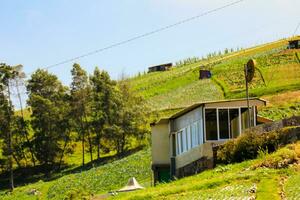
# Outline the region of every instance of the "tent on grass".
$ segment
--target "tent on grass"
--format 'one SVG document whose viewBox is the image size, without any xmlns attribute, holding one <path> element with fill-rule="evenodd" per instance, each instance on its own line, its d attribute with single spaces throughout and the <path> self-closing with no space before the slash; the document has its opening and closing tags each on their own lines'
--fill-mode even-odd
<svg viewBox="0 0 300 200">
<path fill-rule="evenodd" d="M 129 179 L 127 185 L 117 191 L 118 192 L 125 192 L 137 190 L 145 188 L 141 186 L 134 177 L 133 177 Z"/>
</svg>

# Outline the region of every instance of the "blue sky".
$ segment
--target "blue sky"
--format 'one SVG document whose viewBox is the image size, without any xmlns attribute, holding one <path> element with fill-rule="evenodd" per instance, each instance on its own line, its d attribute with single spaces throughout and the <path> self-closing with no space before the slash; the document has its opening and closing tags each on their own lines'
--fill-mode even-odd
<svg viewBox="0 0 300 200">
<path fill-rule="evenodd" d="M 121 0 L 89 0 L 85 1 L 73 0 L 53 0 L 49 1 L 31 0 L 0 0 L 0 61 L 11 65 L 20 64 L 24 66 L 25 72 L 30 73 L 40 67 L 44 67 L 109 45 L 152 30 L 162 27 L 207 11 L 234 1 L 234 0 Z M 189 57 L 206 55 L 207 53 L 233 47 L 246 47 L 290 36 L 300 21 L 300 0 L 245 0 L 244 2 L 165 31 L 98 54 L 75 61 L 81 64 L 90 74 L 96 66 L 108 71 L 115 80 L 123 72 L 128 75 L 132 75 L 140 71 L 146 70 L 148 66 L 168 62 L 172 62 Z M 48 70 L 57 75 L 64 84 L 69 84 L 71 79 L 70 70 L 73 63 L 68 63 Z"/>
</svg>

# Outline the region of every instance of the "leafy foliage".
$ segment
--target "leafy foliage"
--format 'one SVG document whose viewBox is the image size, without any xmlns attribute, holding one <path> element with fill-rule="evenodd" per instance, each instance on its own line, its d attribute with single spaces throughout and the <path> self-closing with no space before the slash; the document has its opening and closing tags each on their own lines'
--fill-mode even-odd
<svg viewBox="0 0 300 200">
<path fill-rule="evenodd" d="M 261 150 L 269 152 L 274 152 L 281 145 L 285 145 L 295 141 L 295 140 L 300 139 L 300 132 L 299 128 L 291 127 L 289 128 L 285 128 L 278 131 L 268 132 L 261 134 L 255 133 L 253 132 L 247 133 L 235 139 L 230 140 L 223 145 L 221 145 L 217 151 L 217 158 L 219 162 L 223 163 L 227 163 L 240 162 L 245 160 L 252 159 L 256 158 Z"/>
</svg>

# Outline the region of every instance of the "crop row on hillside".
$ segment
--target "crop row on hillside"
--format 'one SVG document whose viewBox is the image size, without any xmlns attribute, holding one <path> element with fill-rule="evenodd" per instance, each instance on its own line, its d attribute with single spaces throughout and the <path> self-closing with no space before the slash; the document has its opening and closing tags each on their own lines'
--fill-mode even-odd
<svg viewBox="0 0 300 200">
<path fill-rule="evenodd" d="M 250 91 L 251 96 L 262 96 L 262 95 L 275 93 L 279 91 L 296 90 L 300 88 L 300 66 L 296 58 L 294 51 L 289 51 L 285 50 L 269 54 L 265 54 L 257 56 L 253 55 L 252 58 L 255 58 L 257 62 L 257 69 L 253 80 L 249 85 Z M 245 57 L 243 58 L 230 60 L 217 65 L 213 68 L 214 79 L 221 83 L 224 91 L 227 91 L 226 96 L 228 98 L 235 98 L 239 97 L 244 96 L 245 85 L 244 70 L 244 65 L 251 57 Z"/>
<path fill-rule="evenodd" d="M 163 109 L 167 109 L 179 107 L 185 107 L 195 103 L 198 102 L 210 101 L 223 99 L 223 95 L 222 92 L 219 87 L 216 86 L 211 80 L 207 79 L 205 80 L 198 80 L 188 85 L 179 87 L 171 91 L 161 95 L 158 95 L 149 99 L 148 101 L 152 108 L 158 109 L 159 110 Z"/>
<path fill-rule="evenodd" d="M 146 149 L 132 155 L 111 163 L 85 171 L 78 173 L 67 175 L 59 179 L 48 182 L 42 182 L 42 181 L 26 186 L 17 188 L 12 194 L 2 195 L 0 193 L 0 198 L 4 200 L 35 199 L 51 199 L 55 200 L 68 199 L 76 199 L 89 198 L 92 194 L 103 193 L 118 189 L 126 184 L 129 178 L 134 177 L 144 186 L 149 186 L 151 181 L 151 171 L 150 150 Z M 36 189 L 41 193 L 36 196 L 31 194 L 32 189 Z"/>
<path fill-rule="evenodd" d="M 269 199 L 278 200 L 282 197 L 293 200 L 300 198 L 300 191 L 297 189 L 300 187 L 299 176 L 299 164 L 296 160 L 300 158 L 300 142 L 296 144 L 289 145 L 271 154 L 265 153 L 261 153 L 258 159 L 242 162 L 242 163 L 219 166 L 212 170 L 208 170 L 196 175 L 178 180 L 170 183 L 158 185 L 157 187 L 152 188 L 148 188 L 144 190 L 125 194 L 120 194 L 110 198 L 114 199 L 166 199 L 164 200 L 173 199 L 241 199 Z M 276 168 L 272 167 L 262 167 L 262 164 L 280 164 L 280 162 L 286 162 L 285 159 L 294 159 L 292 163 L 284 167 Z"/>
</svg>

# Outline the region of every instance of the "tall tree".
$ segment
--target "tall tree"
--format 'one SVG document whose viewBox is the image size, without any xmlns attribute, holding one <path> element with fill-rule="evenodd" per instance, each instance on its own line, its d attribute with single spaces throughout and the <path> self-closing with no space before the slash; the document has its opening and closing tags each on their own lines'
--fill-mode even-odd
<svg viewBox="0 0 300 200">
<path fill-rule="evenodd" d="M 9 169 L 10 173 L 10 186 L 11 192 L 14 188 L 13 171 L 13 160 L 12 139 L 12 135 L 11 128 L 13 112 L 13 107 L 11 101 L 10 83 L 11 79 L 13 79 L 15 75 L 11 66 L 9 66 L 1 62 L 0 67 L 0 117 L 1 121 L 0 126 L 0 132 L 1 136 L 5 141 L 6 147 L 5 151 L 8 156 Z"/>
<path fill-rule="evenodd" d="M 114 120 L 111 127 L 107 127 L 106 131 L 110 134 L 111 138 L 114 142 L 118 153 L 123 153 L 127 149 L 131 147 L 132 140 L 136 140 L 138 142 L 144 141 L 145 138 L 149 132 L 147 125 L 149 116 L 149 110 L 146 105 L 144 99 L 132 90 L 127 80 L 122 80 L 118 82 L 118 89 L 115 95 L 114 100 L 117 105 L 113 110 L 112 116 Z"/>
<path fill-rule="evenodd" d="M 27 90 L 29 97 L 27 103 L 32 108 L 31 121 L 31 125 L 34 131 L 33 147 L 35 152 L 35 154 L 40 163 L 46 165 L 46 173 L 48 174 L 50 169 L 53 169 L 53 165 L 59 161 L 60 156 L 64 149 L 63 142 L 66 142 L 66 138 L 69 132 L 69 124 L 67 114 L 68 116 L 69 110 L 67 88 L 62 85 L 55 75 L 49 73 L 45 70 L 38 69 L 31 77 L 27 85 Z"/>
<path fill-rule="evenodd" d="M 90 130 L 88 117 L 90 110 L 89 112 L 90 98 L 90 87 L 88 77 L 86 71 L 83 70 L 79 64 L 75 63 L 71 71 L 72 76 L 71 91 L 71 104 L 73 120 L 74 123 L 78 133 L 80 133 L 82 142 L 82 164 L 84 167 L 85 161 L 85 138 L 86 132 L 88 137 L 89 145 L 90 158 L 92 162 L 93 160 L 93 153 L 91 133 Z"/>
<path fill-rule="evenodd" d="M 113 97 L 115 89 L 116 83 L 115 81 L 111 80 L 109 74 L 105 71 L 101 71 L 96 67 L 93 74 L 91 78 L 92 94 L 93 99 L 92 100 L 92 125 L 94 130 L 96 134 L 97 154 L 97 159 L 100 160 L 100 154 L 101 134 L 102 136 L 105 125 L 112 125 L 112 118 L 114 117 L 112 114 L 112 109 L 115 104 Z"/>
</svg>

